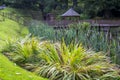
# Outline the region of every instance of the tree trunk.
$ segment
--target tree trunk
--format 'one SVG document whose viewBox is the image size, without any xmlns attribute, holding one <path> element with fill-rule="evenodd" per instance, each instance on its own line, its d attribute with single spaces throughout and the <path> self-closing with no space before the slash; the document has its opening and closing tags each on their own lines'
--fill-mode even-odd
<svg viewBox="0 0 120 80">
<path fill-rule="evenodd" d="M 44 5 L 40 4 L 39 3 L 39 7 L 41 11 L 43 20 L 46 20 L 46 13 L 44 11 Z"/>
</svg>

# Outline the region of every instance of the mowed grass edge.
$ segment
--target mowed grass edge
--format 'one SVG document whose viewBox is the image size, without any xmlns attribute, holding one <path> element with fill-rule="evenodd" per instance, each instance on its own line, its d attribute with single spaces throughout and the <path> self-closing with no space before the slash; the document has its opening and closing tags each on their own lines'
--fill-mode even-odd
<svg viewBox="0 0 120 80">
<path fill-rule="evenodd" d="M 6 58 L 8 57 L 5 57 L 1 52 L 0 54 L 0 80 L 47 80 L 45 79 L 44 79 L 35 75 L 35 74 L 29 72 L 21 68 L 13 63 Z M 0 50 L 2 49 L 6 42 L 5 41 L 9 39 L 11 39 L 23 37 L 28 34 L 29 34 L 29 30 L 28 32 L 27 27 L 21 25 L 14 21 L 10 20 L 6 18 L 5 21 L 0 21 Z"/>
<path fill-rule="evenodd" d="M 14 63 L 13 63 L 6 58 L 5 56 L 0 53 L 0 80 L 46 80 L 48 79 L 44 79 L 37 76 L 32 73 L 29 72 L 23 69 L 22 69 L 19 67 Z"/>
</svg>

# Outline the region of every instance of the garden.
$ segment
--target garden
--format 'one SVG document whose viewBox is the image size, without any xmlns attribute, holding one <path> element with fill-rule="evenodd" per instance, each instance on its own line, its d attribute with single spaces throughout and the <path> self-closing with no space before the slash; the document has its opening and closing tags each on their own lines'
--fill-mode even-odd
<svg viewBox="0 0 120 80">
<path fill-rule="evenodd" d="M 36 16 L 37 11 L 33 13 L 29 14 L 33 10 L 37 10 L 38 5 L 39 5 L 41 10 L 41 6 L 44 8 L 43 5 L 47 5 L 47 0 L 46 3 L 42 5 L 41 1 L 37 2 L 33 2 L 31 3 L 24 1 L 24 0 L 19 3 L 13 1 L 12 3 L 3 0 L 9 7 L 4 9 L 0 11 L 0 66 L 0 80 L 120 80 L 120 58 L 119 60 L 120 54 L 120 35 L 119 33 L 120 27 L 113 29 L 111 28 L 108 35 L 104 30 L 99 30 L 99 26 L 98 28 L 95 24 L 94 28 L 89 22 L 85 22 L 69 23 L 64 29 L 63 26 L 59 27 L 54 27 L 37 18 L 38 14 Z M 48 7 L 52 6 L 52 0 L 48 2 L 51 6 L 47 6 L 44 10 L 49 11 Z M 88 19 L 88 14 L 82 13 L 82 18 L 86 19 L 86 16 Z M 22 10 L 27 6 L 31 8 L 33 9 L 31 11 L 27 10 Z M 40 13 L 42 17 L 45 18 L 43 14 L 45 12 L 44 11 Z M 72 2 L 68 0 L 68 5 L 71 5 Z M 81 4 L 78 0 L 78 5 L 82 5 L 82 1 Z M 73 5 L 75 6 L 76 5 L 74 1 L 74 0 L 73 1 Z M 25 4 L 22 6 L 24 7 L 20 7 L 21 4 Z M 59 17 L 61 16 L 57 16 L 58 20 L 60 20 Z M 29 5 L 24 5 L 27 3 L 29 3 Z M 118 31 L 117 35 L 114 33 Z M 79 10 L 76 6 L 75 9 Z M 83 2 L 85 6 L 85 2 L 83 1 Z M 57 12 L 52 11 L 55 13 Z M 64 2 L 59 2 L 62 3 Z"/>
<path fill-rule="evenodd" d="M 22 38 L 14 38 L 7 40 L 1 52 L 8 57 L 11 61 L 15 63 L 24 69 L 25 69 L 38 75 L 51 80 L 90 80 L 88 79 L 95 80 L 99 79 L 102 80 L 109 80 L 107 79 L 114 80 L 119 80 L 120 78 L 119 73 L 119 66 L 115 64 L 119 64 L 119 59 L 117 55 L 119 50 L 119 45 L 117 41 L 113 39 L 109 44 L 109 42 L 105 36 L 103 32 L 98 32 L 96 28 L 95 28 L 91 30 L 90 28 L 90 24 L 88 23 L 71 24 L 69 25 L 70 29 L 63 29 L 55 30 L 51 27 L 40 22 L 34 21 L 32 21 L 28 29 L 31 34 L 29 34 L 26 36 Z M 78 30 L 78 32 L 75 31 Z"/>
</svg>

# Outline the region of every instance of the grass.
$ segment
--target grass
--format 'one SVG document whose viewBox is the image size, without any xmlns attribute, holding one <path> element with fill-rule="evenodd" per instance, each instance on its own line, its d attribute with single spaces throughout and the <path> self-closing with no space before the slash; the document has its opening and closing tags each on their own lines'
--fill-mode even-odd
<svg viewBox="0 0 120 80">
<path fill-rule="evenodd" d="M 70 45 L 66 45 L 63 41 L 61 44 L 57 43 L 55 44 L 47 42 L 41 44 L 42 46 L 40 50 L 41 52 L 40 56 L 44 61 L 41 62 L 46 62 L 43 65 L 39 64 L 41 65 L 37 70 L 36 68 L 36 73 L 37 73 L 41 76 L 49 78 L 51 80 L 109 80 L 120 80 L 119 71 L 115 65 L 110 63 L 109 58 L 104 55 L 103 52 L 96 52 L 89 50 L 87 50 L 84 48 L 79 44 L 75 45 L 72 43 Z"/>
<path fill-rule="evenodd" d="M 49 42 L 44 44 L 45 43 L 39 44 L 40 51 L 37 47 L 36 44 L 33 39 L 33 41 L 32 42 L 24 43 L 22 46 L 21 44 L 15 52 L 18 51 L 17 53 L 21 54 L 26 58 L 33 57 L 29 59 L 33 62 L 32 58 L 36 60 L 36 56 L 29 56 L 30 55 L 38 50 L 38 56 L 42 60 L 37 63 L 40 65 L 36 65 L 34 69 L 37 74 L 38 72 L 38 75 L 48 78 L 51 80 L 75 80 L 98 80 L 96 79 L 105 80 L 119 80 L 120 78 L 119 73 L 118 75 L 119 70 L 114 66 L 116 65 L 111 65 L 109 60 L 105 55 L 96 53 L 97 52 L 92 52 L 88 50 L 84 50 L 80 45 L 74 45 L 74 43 L 69 45 L 67 45 L 64 43 L 59 44 L 59 43 L 54 44 L 52 43 L 51 42 L 49 46 Z M 0 54 L 0 80 L 42 80 L 42 78 L 35 75 L 19 67 L 14 63 L 10 62 L 4 55 Z M 1 47 L 3 47 L 7 39 L 16 38 L 18 38 L 25 35 L 29 33 L 26 27 L 22 26 L 15 22 L 8 19 L 5 19 L 5 21 L 0 22 L 1 26 L 0 25 L 1 29 L 0 33 L 1 37 L 0 43 L 1 41 Z M 87 24 L 83 26 L 80 27 L 84 29 L 80 31 L 80 32 L 85 35 L 79 35 L 80 33 L 76 31 L 76 34 L 75 32 L 76 28 L 74 31 L 75 34 L 77 38 L 74 37 L 73 36 L 72 32 L 71 34 L 72 31 L 63 31 L 63 32 L 62 36 L 64 37 L 69 37 L 72 39 L 76 38 L 75 39 L 75 41 L 80 40 L 83 41 L 83 45 L 86 45 L 86 41 L 90 34 L 87 36 L 84 34 L 87 29 L 86 28 Z M 42 30 L 38 30 L 39 25 L 37 25 L 36 28 L 37 31 L 34 32 L 40 32 L 42 31 L 42 35 L 38 35 L 38 36 L 42 36 L 44 40 L 45 39 L 50 38 L 51 41 L 51 34 L 53 29 L 44 29 L 40 27 Z M 92 39 L 93 40 L 90 40 L 94 42 L 95 46 L 92 47 L 98 48 L 99 46 L 93 41 L 99 42 L 96 40 L 100 38 L 94 38 L 96 35 L 94 37 L 94 35 L 88 40 Z M 57 37 L 59 37 L 59 33 L 57 33 Z M 87 47 L 91 47 L 92 46 L 87 46 Z M 63 34 L 67 34 L 65 36 Z M 72 36 L 73 37 L 69 36 L 72 35 Z M 57 39 L 56 37 L 55 41 Z M 27 65 L 28 67 L 30 66 L 28 65 Z M 117 69 L 118 71 L 118 72 L 116 71 Z M 68 38 L 67 39 L 70 41 Z M 32 52 L 31 54 L 29 53 Z M 18 55 L 17 58 L 19 57 Z M 44 32 L 44 36 L 43 34 Z"/>
<path fill-rule="evenodd" d="M 60 43 L 62 38 L 66 39 L 65 40 L 65 43 L 70 44 L 71 42 L 78 43 L 84 44 L 82 45 L 88 49 L 91 49 L 97 52 L 102 51 L 103 51 L 111 58 L 112 62 L 119 64 L 120 64 L 120 61 L 118 55 L 119 57 L 120 50 L 119 39 L 117 39 L 113 38 L 109 41 L 108 37 L 105 36 L 107 36 L 103 31 L 99 32 L 97 28 L 92 28 L 91 30 L 90 24 L 85 22 L 84 23 L 70 24 L 69 27 L 71 28 L 67 29 L 61 29 L 55 30 L 49 26 L 43 24 L 37 21 L 32 21 L 30 26 L 29 29 L 30 33 L 35 36 L 39 37 L 43 37 L 41 38 L 47 40 L 51 40 L 55 42 L 56 42 L 60 41 Z M 112 35 L 112 32 L 111 33 Z M 119 34 L 118 35 L 119 37 Z"/>
<path fill-rule="evenodd" d="M 15 15 L 26 18 L 30 18 L 31 20 L 31 18 L 35 19 L 39 19 L 37 20 L 42 19 L 42 15 L 40 11 L 39 10 L 33 11 L 35 10 L 26 9 L 22 10 L 24 9 L 19 9 L 7 7 L 8 8 L 4 8 L 6 9 L 0 11 L 0 12 L 9 13 L 12 15 L 10 16 L 17 16 Z"/>
<path fill-rule="evenodd" d="M 35 75 L 23 69 L 22 69 L 14 64 L 15 63 L 10 62 L 4 55 L 0 53 L 0 80 L 46 80 L 41 78 L 39 77 L 38 77 Z M 0 24 L 0 50 L 2 50 L 2 47 L 5 46 L 6 40 L 15 38 L 20 38 L 20 37 L 24 36 L 30 32 L 27 30 L 27 27 L 21 25 L 14 21 L 7 19 L 4 20 L 6 21 L 1 21 Z"/>
<path fill-rule="evenodd" d="M 35 75 L 29 72 L 22 69 L 13 63 L 8 60 L 4 55 L 0 54 L 0 80 L 48 80 L 46 79 L 45 79 L 38 77 Z"/>
<path fill-rule="evenodd" d="M 8 58 L 17 64 L 30 71 L 34 72 L 39 75 L 50 79 L 51 80 L 98 80 L 96 79 L 103 80 L 109 80 L 107 79 L 114 80 L 119 80 L 120 78 L 119 74 L 119 70 L 116 66 L 115 64 L 111 64 L 110 59 L 102 52 L 96 52 L 83 48 L 81 44 L 76 44 L 72 43 L 68 45 L 65 44 L 65 42 L 59 43 L 55 43 L 48 41 L 42 41 L 37 38 L 34 37 L 30 38 L 30 36 L 26 36 L 26 38 L 25 38 L 20 41 L 18 40 L 15 44 L 13 43 L 8 51 L 9 52 L 5 51 L 8 55 Z"/>
<path fill-rule="evenodd" d="M 18 23 L 15 22 L 11 20 L 7 19 L 4 20 L 6 21 L 1 21 L 0 24 L 0 45 L 1 43 L 0 47 L 4 46 L 6 40 L 10 38 L 17 38 L 25 35 L 28 34 L 28 31 L 26 27 L 18 24 Z M 21 27 L 22 27 L 22 28 L 21 29 Z"/>
</svg>

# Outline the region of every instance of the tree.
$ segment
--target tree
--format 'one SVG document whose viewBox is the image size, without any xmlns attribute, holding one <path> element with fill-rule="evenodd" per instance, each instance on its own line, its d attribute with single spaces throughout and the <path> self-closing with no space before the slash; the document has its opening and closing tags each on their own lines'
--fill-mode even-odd
<svg viewBox="0 0 120 80">
<path fill-rule="evenodd" d="M 55 9 L 57 5 L 57 0 L 39 0 L 35 3 L 39 5 L 39 9 L 41 10 L 44 21 L 46 18 L 46 14 L 50 12 L 51 11 L 53 10 L 51 9 Z"/>
<path fill-rule="evenodd" d="M 0 0 L 0 4 L 1 6 L 4 2 L 4 0 Z"/>
<path fill-rule="evenodd" d="M 78 1 L 77 0 L 73 0 L 73 7 L 77 7 L 78 5 Z"/>
<path fill-rule="evenodd" d="M 87 12 L 90 14 L 92 12 L 95 16 L 100 12 L 101 12 L 105 15 L 102 15 L 106 18 L 110 18 L 112 15 L 113 17 L 112 12 L 114 10 L 120 10 L 120 6 L 119 3 L 120 5 L 120 0 L 82 0 L 80 1 L 84 3 L 84 8 L 86 11 Z"/>
</svg>

